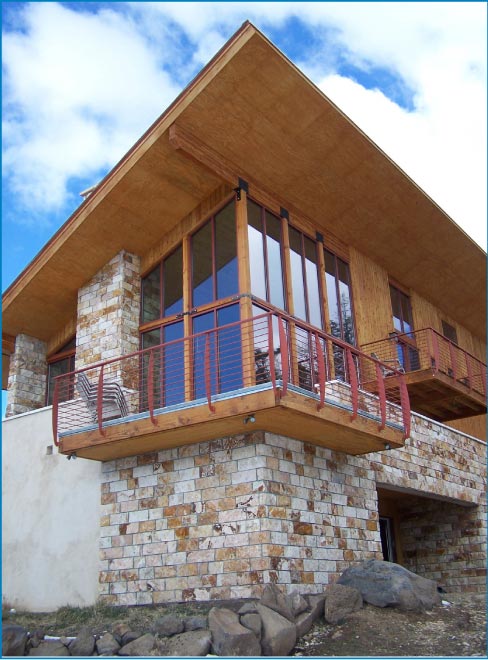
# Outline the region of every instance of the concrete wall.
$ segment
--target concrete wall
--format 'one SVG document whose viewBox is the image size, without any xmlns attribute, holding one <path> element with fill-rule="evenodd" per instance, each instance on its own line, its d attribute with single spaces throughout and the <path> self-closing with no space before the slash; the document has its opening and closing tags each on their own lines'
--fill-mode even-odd
<svg viewBox="0 0 488 660">
<path fill-rule="evenodd" d="M 50 611 L 67 604 L 82 606 L 94 604 L 98 596 L 99 559 L 98 555 L 100 506 L 100 464 L 82 459 L 69 460 L 58 454 L 53 444 L 51 421 L 51 407 L 7 419 L 2 424 L 3 439 L 2 444 L 2 589 L 3 601 L 19 609 L 34 611 Z M 49 447 L 54 450 L 49 454 Z"/>
</svg>

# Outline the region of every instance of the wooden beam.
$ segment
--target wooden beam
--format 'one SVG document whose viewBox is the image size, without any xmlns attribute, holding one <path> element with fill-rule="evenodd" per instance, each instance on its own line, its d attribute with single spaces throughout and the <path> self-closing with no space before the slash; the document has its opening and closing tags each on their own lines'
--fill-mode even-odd
<svg viewBox="0 0 488 660">
<path fill-rule="evenodd" d="M 9 356 L 14 353 L 15 349 L 15 337 L 6 333 L 2 333 L 2 354 Z"/>
</svg>

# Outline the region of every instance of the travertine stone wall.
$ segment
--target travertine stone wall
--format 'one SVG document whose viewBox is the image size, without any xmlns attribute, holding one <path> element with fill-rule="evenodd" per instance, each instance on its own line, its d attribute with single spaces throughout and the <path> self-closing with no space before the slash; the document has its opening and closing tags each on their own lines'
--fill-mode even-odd
<svg viewBox="0 0 488 660">
<path fill-rule="evenodd" d="M 8 417 L 41 408 L 45 405 L 47 368 L 46 357 L 46 343 L 36 338 L 20 333 L 16 338 L 14 352 L 10 359 L 10 366 L 8 382 L 8 403 L 5 416 Z"/>
<path fill-rule="evenodd" d="M 101 595 L 104 602 L 122 605 L 156 603 L 167 601 L 251 597 L 260 595 L 264 583 L 274 582 L 303 592 L 317 592 L 355 560 L 380 556 L 376 492 L 373 471 L 364 465 L 364 460 L 336 454 L 324 449 L 279 436 L 258 432 L 105 463 L 103 468 L 101 546 L 102 569 L 100 576 Z"/>
<path fill-rule="evenodd" d="M 78 314 L 76 340 L 76 368 L 78 369 L 93 363 L 121 356 L 139 350 L 139 335 L 138 330 L 140 307 L 140 260 L 138 256 L 121 251 L 100 270 L 78 293 Z"/>
<path fill-rule="evenodd" d="M 377 486 L 398 489 L 411 494 L 401 529 L 407 566 L 419 573 L 440 581 L 444 587 L 483 590 L 486 553 L 486 525 L 484 444 L 415 415 L 412 436 L 404 449 L 354 457 L 270 433 L 257 432 L 109 462 L 103 464 L 100 585 L 102 601 L 122 605 L 259 596 L 264 583 L 273 582 L 304 593 L 320 591 L 352 563 L 374 557 L 382 559 L 378 520 Z"/>
</svg>

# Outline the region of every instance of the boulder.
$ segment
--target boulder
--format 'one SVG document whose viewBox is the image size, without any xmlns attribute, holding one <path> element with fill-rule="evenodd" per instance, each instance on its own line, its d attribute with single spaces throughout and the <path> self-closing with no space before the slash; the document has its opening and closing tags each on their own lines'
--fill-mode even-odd
<svg viewBox="0 0 488 660">
<path fill-rule="evenodd" d="M 364 601 L 379 607 L 397 607 L 404 610 L 414 610 L 419 611 L 430 610 L 433 606 L 441 604 L 441 595 L 437 592 L 437 582 L 420 577 L 395 563 L 377 560 L 368 560 L 360 565 L 349 568 L 339 578 L 338 583 L 356 588 L 361 594 Z"/>
<path fill-rule="evenodd" d="M 360 609 L 364 603 L 360 592 L 355 588 L 341 584 L 334 584 L 327 587 L 325 594 L 326 596 L 325 601 L 324 612 L 325 620 L 329 623 L 335 625 L 344 619 L 350 614 Z"/>
<path fill-rule="evenodd" d="M 2 624 L 2 656 L 23 656 L 25 652 L 28 636 L 28 632 L 22 626 L 14 624 Z"/>
<path fill-rule="evenodd" d="M 291 622 L 294 623 L 295 618 L 287 597 L 275 584 L 267 584 L 264 589 L 260 600 L 260 604 L 276 612 L 287 619 Z"/>
<path fill-rule="evenodd" d="M 174 615 L 166 615 L 156 619 L 152 627 L 152 632 L 161 636 L 170 636 L 184 632 L 185 625 L 184 620 Z"/>
<path fill-rule="evenodd" d="M 105 633 L 101 638 L 96 641 L 96 648 L 99 655 L 116 655 L 120 648 L 120 644 L 119 644 L 111 633 Z"/>
<path fill-rule="evenodd" d="M 304 612 L 298 615 L 295 621 L 297 639 L 301 638 L 308 633 L 311 629 L 314 623 L 317 619 L 312 611 L 307 611 L 309 612 Z"/>
<path fill-rule="evenodd" d="M 162 656 L 193 657 L 206 656 L 209 652 L 212 642 L 212 636 L 209 630 L 200 630 L 202 629 L 185 632 L 160 641 L 158 645 L 158 651 Z"/>
<path fill-rule="evenodd" d="M 151 634 L 147 633 L 126 644 L 118 651 L 118 655 L 127 657 L 144 656 L 149 655 L 154 648 L 156 643 L 155 637 Z"/>
<path fill-rule="evenodd" d="M 209 626 L 212 636 L 212 644 L 214 653 L 221 656 L 252 656 L 261 655 L 261 648 L 259 642 L 253 632 L 240 623 L 238 614 L 227 608 L 217 608 L 215 607 L 210 610 L 208 618 Z"/>
<path fill-rule="evenodd" d="M 323 610 L 325 599 L 325 593 L 318 594 L 312 594 L 306 595 L 305 599 L 308 601 L 309 609 L 313 617 L 313 621 L 318 620 L 323 614 Z"/>
<path fill-rule="evenodd" d="M 254 613 L 247 613 L 240 615 L 240 623 L 245 627 L 252 631 L 255 635 L 259 642 L 261 639 L 262 625 L 261 616 L 256 612 Z"/>
<path fill-rule="evenodd" d="M 60 641 L 53 640 L 45 641 L 44 640 L 40 642 L 39 646 L 35 648 L 31 648 L 28 653 L 29 656 L 37 656 L 52 657 L 69 656 L 70 653 L 67 647 Z"/>
<path fill-rule="evenodd" d="M 299 615 L 304 612 L 308 609 L 308 604 L 304 597 L 300 593 L 294 592 L 286 596 L 286 600 L 295 619 Z"/>
<path fill-rule="evenodd" d="M 87 628 L 83 628 L 78 635 L 69 645 L 69 649 L 70 655 L 79 657 L 90 656 L 92 655 L 95 649 L 95 638 L 91 630 Z"/>
<path fill-rule="evenodd" d="M 261 646 L 262 654 L 266 656 L 285 656 L 289 654 L 296 644 L 297 634 L 295 624 L 291 622 L 276 611 L 258 603 L 257 609 L 262 621 L 262 631 Z"/>
<path fill-rule="evenodd" d="M 130 630 L 124 634 L 121 639 L 121 646 L 127 645 L 128 644 L 133 641 L 134 641 L 142 636 L 142 632 Z"/>
<path fill-rule="evenodd" d="M 257 604 L 255 601 L 251 601 L 243 604 L 238 611 L 239 615 L 243 614 L 256 613 L 257 611 Z"/>
<path fill-rule="evenodd" d="M 184 625 L 185 632 L 199 630 L 203 630 L 208 627 L 207 618 L 204 616 L 195 616 L 189 618 L 185 620 Z"/>
</svg>

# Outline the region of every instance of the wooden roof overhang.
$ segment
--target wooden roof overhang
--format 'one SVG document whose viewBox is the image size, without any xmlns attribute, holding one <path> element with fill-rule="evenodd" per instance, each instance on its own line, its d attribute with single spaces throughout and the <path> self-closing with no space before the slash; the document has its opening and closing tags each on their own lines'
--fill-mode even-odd
<svg viewBox="0 0 488 660">
<path fill-rule="evenodd" d="M 245 23 L 206 67 L 104 179 L 5 292 L 3 298 L 3 330 L 10 335 L 25 333 L 47 341 L 76 314 L 77 290 L 121 249 L 144 256 L 160 239 L 224 181 L 236 185 L 239 176 L 250 182 L 250 195 L 254 181 L 290 211 L 309 218 L 319 230 L 330 231 L 383 266 L 395 278 L 431 301 L 478 336 L 482 336 L 485 320 L 485 253 L 400 169 L 251 24 Z"/>
</svg>

